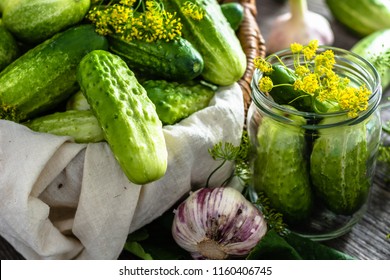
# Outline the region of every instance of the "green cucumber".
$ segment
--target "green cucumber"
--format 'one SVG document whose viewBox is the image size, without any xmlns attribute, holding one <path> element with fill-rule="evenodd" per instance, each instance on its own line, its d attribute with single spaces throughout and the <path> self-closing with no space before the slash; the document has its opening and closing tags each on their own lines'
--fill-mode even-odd
<svg viewBox="0 0 390 280">
<path fill-rule="evenodd" d="M 90 110 L 90 106 L 87 100 L 81 90 L 79 90 L 69 98 L 66 104 L 66 109 L 69 110 Z"/>
<path fill-rule="evenodd" d="M 269 199 L 271 207 L 282 214 L 288 225 L 295 225 L 307 222 L 311 213 L 312 203 L 312 194 L 309 179 L 309 173 L 307 160 L 305 158 L 306 149 L 305 136 L 305 130 L 299 126 L 305 123 L 304 117 L 296 116 L 290 116 L 297 124 L 296 126 L 288 125 L 273 119 L 265 115 L 261 121 L 257 134 L 257 139 L 258 143 L 256 151 L 256 156 L 253 163 L 254 187 L 257 191 L 265 194 Z"/>
<path fill-rule="evenodd" d="M 2 19 L 0 17 L 0 72 L 8 65 L 14 60 L 17 58 L 20 52 L 19 47 L 16 41 L 13 36 L 4 26 L 2 22 Z"/>
<path fill-rule="evenodd" d="M 200 1 L 192 0 L 163 0 L 162 2 L 168 11 L 176 11 L 181 19 L 183 26 L 182 32 L 184 38 L 191 42 L 194 47 L 199 51 L 203 58 L 204 62 L 204 69 L 201 76 L 207 81 L 214 84 L 222 86 L 230 85 L 239 80 L 245 72 L 247 64 L 246 56 L 239 40 L 223 13 L 217 0 L 204 0 Z M 182 11 L 183 5 L 189 2 L 198 7 L 204 14 L 203 18 L 199 20 L 194 18 L 190 15 Z"/>
<path fill-rule="evenodd" d="M 337 214 L 350 215 L 354 213 L 363 205 L 367 198 L 369 190 L 370 184 L 367 174 L 367 161 L 370 155 L 367 145 L 366 134 L 366 122 L 362 122 L 355 125 L 349 126 L 325 128 L 319 131 L 319 136 L 314 142 L 310 160 L 310 173 L 314 191 L 322 200 L 329 209 Z M 340 117 L 336 117 L 323 120 L 320 124 L 325 126 L 328 122 L 333 123 L 335 119 Z"/>
<path fill-rule="evenodd" d="M 110 51 L 118 55 L 125 61 L 132 71 L 149 78 L 158 78 L 177 81 L 187 81 L 193 79 L 202 73 L 204 66 L 203 58 L 190 42 L 182 38 L 172 41 L 167 42 L 163 40 L 158 40 L 152 43 L 136 40 L 128 42 L 110 35 L 109 39 Z"/>
<path fill-rule="evenodd" d="M 81 89 L 87 100 L 103 131 L 104 136 L 124 173 L 131 182 L 138 184 L 145 184 L 157 180 L 165 174 L 167 167 L 167 150 L 161 122 L 158 117 L 154 104 L 149 99 L 145 90 L 139 83 L 133 73 L 119 56 L 103 50 L 97 50 L 91 52 L 84 57 L 80 63 L 77 76 Z"/>
<path fill-rule="evenodd" d="M 26 120 L 37 116 L 56 106 L 70 97 L 75 92 L 79 89 L 76 76 L 77 67 L 82 58 L 91 51 L 97 49 L 108 49 L 107 39 L 95 33 L 93 25 L 83 25 L 74 27 L 56 35 L 32 49 L 17 59 L 5 68 L 0 74 L 0 119 L 6 119 L 18 122 Z"/>
<path fill-rule="evenodd" d="M 359 36 L 366 36 L 378 30 L 390 28 L 390 0 L 346 0 L 342 1 L 338 0 L 326 0 L 325 2 L 334 17 L 342 24 Z"/>
<path fill-rule="evenodd" d="M 332 110 L 336 105 L 334 102 L 314 100 L 311 96 L 299 90 L 295 90 L 293 84 L 298 78 L 292 69 L 279 64 L 272 64 L 273 71 L 267 75 L 272 81 L 274 85 L 283 85 L 274 87 L 269 93 L 275 102 L 281 105 L 289 105 L 300 111 L 307 112 L 325 113 Z"/>
<path fill-rule="evenodd" d="M 18 40 L 28 43 L 39 43 L 51 37 L 55 34 L 80 22 L 84 17 L 90 7 L 90 0 L 15 0 L 11 1 L 8 1 L 3 11 L 3 20 L 5 25 Z"/>
<path fill-rule="evenodd" d="M 358 41 L 351 49 L 351 51 L 365 58 L 370 62 L 371 62 L 378 72 L 380 76 L 383 89 L 386 89 L 390 84 L 390 28 L 387 29 L 379 30 L 371 34 L 366 36 Z"/>
<path fill-rule="evenodd" d="M 220 5 L 223 13 L 226 18 L 231 26 L 233 30 L 237 31 L 239 28 L 244 18 L 244 9 L 243 5 L 238 2 L 227 2 L 229 3 L 224 3 Z"/>
<path fill-rule="evenodd" d="M 37 132 L 48 133 L 61 136 L 69 136 L 73 138 L 76 143 L 91 143 L 104 141 L 104 136 L 101 128 L 96 118 L 91 111 L 87 110 L 82 111 L 72 110 L 61 112 L 59 112 L 39 117 L 22 124 Z"/>
<path fill-rule="evenodd" d="M 158 116 L 164 125 L 171 125 L 208 106 L 211 99 L 216 91 L 209 86 L 201 84 L 199 81 L 191 81 L 184 83 L 172 82 L 168 82 L 164 80 L 149 80 L 142 83 L 142 85 L 147 92 L 148 96 L 155 105 Z"/>
<path fill-rule="evenodd" d="M 294 89 L 293 85 L 297 78 L 297 77 L 293 70 L 282 65 L 275 64 L 272 65 L 273 71 L 268 75 L 271 79 L 274 85 L 284 84 L 281 86 L 275 87 L 268 93 L 271 95 L 275 102 L 281 105 L 290 105 L 300 111 L 304 111 L 308 112 L 312 111 L 312 97 L 305 95 L 302 98 L 302 92 Z"/>
</svg>

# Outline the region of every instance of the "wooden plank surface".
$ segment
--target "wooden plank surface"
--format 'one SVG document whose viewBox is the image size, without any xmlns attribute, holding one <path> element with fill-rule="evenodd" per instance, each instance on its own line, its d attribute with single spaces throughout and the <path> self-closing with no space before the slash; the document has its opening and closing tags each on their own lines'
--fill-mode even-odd
<svg viewBox="0 0 390 280">
<path fill-rule="evenodd" d="M 366 260 L 370 259 L 374 260 L 379 259 L 386 260 L 390 259 L 390 240 L 385 236 L 390 233 L 390 184 L 384 177 L 390 178 L 389 169 L 378 168 L 372 192 L 372 196 L 367 212 L 361 221 L 347 234 L 339 238 L 324 243 L 328 245 L 360 259 Z M 323 0 L 308 0 L 308 5 L 310 10 L 320 13 L 330 20 L 335 34 L 335 39 L 334 46 L 349 49 L 358 39 L 336 21 L 332 17 Z M 258 21 L 260 28 L 265 40 L 272 24 L 272 20 L 278 15 L 288 11 L 288 3 L 281 0 L 257 0 L 258 17 Z M 0 236 L 0 259 L 24 259 L 21 255 L 13 249 L 11 245 Z M 390 96 L 390 89 L 384 93 L 383 101 Z"/>
</svg>

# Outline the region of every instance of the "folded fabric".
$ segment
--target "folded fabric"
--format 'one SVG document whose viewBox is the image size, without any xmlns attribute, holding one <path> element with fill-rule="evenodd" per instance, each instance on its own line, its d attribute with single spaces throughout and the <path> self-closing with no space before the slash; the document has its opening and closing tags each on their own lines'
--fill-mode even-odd
<svg viewBox="0 0 390 280">
<path fill-rule="evenodd" d="M 220 141 L 232 143 L 237 146 L 240 142 L 244 121 L 244 109 L 241 89 L 237 83 L 231 86 L 220 88 L 208 107 L 195 113 L 175 125 L 163 127 L 168 151 L 168 168 L 164 177 L 147 185 L 140 186 L 129 182 L 116 161 L 107 143 L 76 144 L 71 138 L 34 132 L 22 125 L 0 119 L 0 234 L 18 251 L 27 259 L 116 259 L 122 251 L 127 235 L 159 217 L 187 193 L 193 189 L 204 185 L 211 171 L 220 164 L 208 154 L 208 149 Z M 221 184 L 231 172 L 232 165 L 227 165 L 212 178 L 211 185 Z"/>
</svg>

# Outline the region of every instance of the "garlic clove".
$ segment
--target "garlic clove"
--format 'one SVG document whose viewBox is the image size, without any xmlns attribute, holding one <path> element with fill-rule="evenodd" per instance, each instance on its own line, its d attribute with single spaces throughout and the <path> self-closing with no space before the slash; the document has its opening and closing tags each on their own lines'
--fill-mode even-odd
<svg viewBox="0 0 390 280">
<path fill-rule="evenodd" d="M 238 191 L 230 187 L 222 187 L 218 188 L 202 188 L 193 193 L 183 202 L 178 207 L 175 212 L 175 216 L 172 227 L 172 234 L 177 244 L 190 253 L 194 259 L 225 259 L 231 256 L 245 256 L 261 239 L 265 234 L 267 230 L 266 222 L 261 212 Z"/>
<path fill-rule="evenodd" d="M 297 2 L 302 2 L 300 1 L 292 1 L 290 0 L 291 12 L 286 13 L 279 16 L 274 20 L 271 28 L 267 37 L 267 53 L 273 53 L 286 48 L 289 48 L 291 43 L 299 43 L 306 46 L 310 41 L 314 39 L 318 40 L 319 45 L 332 45 L 334 41 L 334 34 L 329 22 L 325 17 L 317 13 L 307 10 L 306 3 L 298 3 L 299 8 L 295 6 Z"/>
</svg>

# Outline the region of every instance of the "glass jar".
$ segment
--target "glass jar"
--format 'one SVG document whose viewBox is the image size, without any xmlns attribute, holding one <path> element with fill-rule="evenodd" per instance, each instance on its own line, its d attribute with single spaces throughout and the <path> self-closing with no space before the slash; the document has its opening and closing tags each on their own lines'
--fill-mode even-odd
<svg viewBox="0 0 390 280">
<path fill-rule="evenodd" d="M 359 221 L 366 209 L 373 180 L 381 134 L 381 122 L 378 107 L 382 93 L 378 74 L 371 64 L 362 58 L 348 51 L 331 47 L 320 47 L 316 52 L 322 52 L 329 49 L 334 51 L 335 64 L 333 70 L 341 77 L 348 77 L 351 83 L 358 86 L 364 83 L 372 93 L 369 98 L 367 110 L 360 112 L 357 117 L 349 118 L 346 111 L 319 114 L 317 113 L 300 111 L 276 103 L 269 94 L 263 92 L 259 89 L 258 82 L 263 73 L 256 69 L 252 81 L 252 101 L 247 114 L 247 128 L 251 146 L 251 154 L 252 184 L 257 194 L 267 198 L 272 208 L 283 215 L 284 221 L 293 232 L 317 241 L 327 240 L 338 237 L 346 233 Z M 273 55 L 265 59 L 272 64 L 283 63 L 291 69 L 295 63 L 290 50 L 284 50 L 276 53 L 280 60 Z"/>
<path fill-rule="evenodd" d="M 377 183 L 378 186 L 387 190 L 390 190 L 390 102 L 380 104 L 379 108 L 380 108 L 381 119 L 382 123 L 382 131 L 381 144 L 377 165 L 376 171 Z"/>
</svg>

